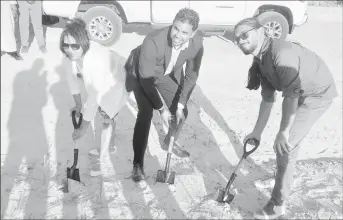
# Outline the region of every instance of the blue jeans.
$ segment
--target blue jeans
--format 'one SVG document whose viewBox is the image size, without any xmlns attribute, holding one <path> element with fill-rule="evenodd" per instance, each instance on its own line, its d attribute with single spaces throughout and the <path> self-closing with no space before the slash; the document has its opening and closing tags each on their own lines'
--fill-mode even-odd
<svg viewBox="0 0 343 220">
<path fill-rule="evenodd" d="M 277 163 L 277 170 L 275 178 L 275 183 L 274 188 L 272 192 L 271 200 L 274 205 L 283 205 L 286 199 L 288 198 L 291 191 L 291 187 L 293 182 L 293 176 L 295 171 L 295 167 L 299 149 L 301 142 L 310 130 L 314 124 L 328 109 L 331 105 L 333 101 L 332 99 L 323 99 L 319 97 L 305 97 L 307 98 L 299 97 L 299 105 L 298 109 L 296 113 L 295 119 L 290 130 L 289 138 L 289 142 L 294 148 L 290 150 L 290 154 L 283 154 L 283 157 L 277 153 L 276 161 Z"/>
</svg>

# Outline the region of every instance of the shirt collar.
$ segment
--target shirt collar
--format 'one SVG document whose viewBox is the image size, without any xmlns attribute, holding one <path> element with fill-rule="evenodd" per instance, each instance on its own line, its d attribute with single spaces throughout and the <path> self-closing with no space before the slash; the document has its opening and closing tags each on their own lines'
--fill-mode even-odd
<svg viewBox="0 0 343 220">
<path fill-rule="evenodd" d="M 261 45 L 260 46 L 259 52 L 255 55 L 254 56 L 254 60 L 257 61 L 261 62 L 269 47 L 272 40 L 273 39 L 267 36 L 265 36 L 263 41 Z"/>
<path fill-rule="evenodd" d="M 182 45 L 178 48 L 176 49 L 173 47 L 174 50 L 179 51 L 183 50 L 187 48 L 188 48 L 189 44 L 189 39 L 187 42 Z"/>
</svg>

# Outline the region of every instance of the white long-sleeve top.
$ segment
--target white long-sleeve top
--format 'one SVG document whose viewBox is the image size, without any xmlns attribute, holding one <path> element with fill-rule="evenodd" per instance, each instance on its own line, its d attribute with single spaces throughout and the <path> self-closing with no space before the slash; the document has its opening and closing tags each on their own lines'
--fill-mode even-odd
<svg viewBox="0 0 343 220">
<path fill-rule="evenodd" d="M 87 121 L 93 121 L 99 106 L 103 109 L 110 118 L 114 117 L 126 103 L 129 96 L 125 86 L 126 74 L 124 66 L 126 59 L 115 52 L 110 50 L 95 42 L 91 42 L 90 47 L 84 57 L 82 70 L 78 68 L 76 62 L 68 60 L 70 65 L 66 66 L 67 70 L 66 70 L 68 82 L 72 95 L 80 94 L 80 81 L 83 81 L 77 75 L 81 73 L 88 96 L 87 100 L 84 104 L 83 109 L 83 118 Z"/>
</svg>

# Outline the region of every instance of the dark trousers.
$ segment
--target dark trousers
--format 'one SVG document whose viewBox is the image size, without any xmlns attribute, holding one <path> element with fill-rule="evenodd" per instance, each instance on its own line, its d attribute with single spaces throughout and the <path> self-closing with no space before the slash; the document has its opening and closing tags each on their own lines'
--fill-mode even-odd
<svg viewBox="0 0 343 220">
<path fill-rule="evenodd" d="M 144 155 L 146 150 L 150 128 L 152 118 L 153 114 L 153 107 L 149 99 L 146 95 L 143 89 L 139 83 L 139 79 L 136 79 L 136 85 L 133 91 L 134 93 L 138 108 L 137 118 L 134 130 L 133 138 L 133 142 L 134 158 L 133 163 L 134 165 L 138 164 L 143 166 L 144 160 Z M 162 78 L 157 85 L 157 87 L 170 111 L 172 115 L 175 115 L 179 98 L 180 92 L 180 87 L 178 83 L 176 83 L 170 75 L 167 75 Z M 183 123 L 187 117 L 188 113 L 187 106 L 185 106 L 184 111 L 184 117 Z M 179 126 L 177 133 L 181 130 L 182 126 Z"/>
</svg>

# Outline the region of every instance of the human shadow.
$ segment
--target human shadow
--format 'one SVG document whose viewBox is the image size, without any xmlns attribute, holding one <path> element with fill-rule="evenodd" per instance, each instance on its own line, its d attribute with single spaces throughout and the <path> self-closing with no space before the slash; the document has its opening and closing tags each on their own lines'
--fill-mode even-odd
<svg viewBox="0 0 343 220">
<path fill-rule="evenodd" d="M 47 72 L 41 73 L 44 63 L 43 59 L 36 59 L 33 64 L 32 68 L 18 73 L 15 77 L 13 85 L 13 100 L 7 126 L 9 135 L 9 144 L 1 174 L 1 189 L 2 193 L 1 200 L 1 218 L 5 217 L 5 215 L 9 218 L 44 218 L 44 213 L 47 208 L 47 196 L 50 171 L 46 163 L 49 158 L 48 149 L 48 143 L 43 122 L 42 109 L 47 104 L 47 96 L 46 92 L 47 84 Z M 18 203 L 15 208 L 9 204 L 17 201 Z M 22 214 L 19 214 L 18 210 L 22 210 Z M 19 198 L 15 197 L 15 192 Z"/>
</svg>

